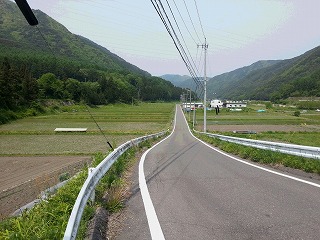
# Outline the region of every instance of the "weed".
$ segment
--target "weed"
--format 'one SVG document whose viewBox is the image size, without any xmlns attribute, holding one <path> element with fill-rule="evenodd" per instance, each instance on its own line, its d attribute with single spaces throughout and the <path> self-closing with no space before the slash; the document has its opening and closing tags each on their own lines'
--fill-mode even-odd
<svg viewBox="0 0 320 240">
<path fill-rule="evenodd" d="M 69 172 L 64 172 L 66 173 L 62 173 L 59 177 L 59 181 L 62 182 L 69 179 L 70 177 L 70 176 Z"/>
</svg>

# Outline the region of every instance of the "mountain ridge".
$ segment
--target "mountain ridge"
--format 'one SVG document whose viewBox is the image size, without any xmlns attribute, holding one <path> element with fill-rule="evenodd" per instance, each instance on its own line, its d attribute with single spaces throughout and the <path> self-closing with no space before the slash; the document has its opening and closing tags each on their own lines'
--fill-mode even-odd
<svg viewBox="0 0 320 240">
<path fill-rule="evenodd" d="M 82 36 L 71 33 L 67 28 L 40 10 L 32 10 L 39 21 L 38 26 L 34 27 L 28 25 L 22 14 L 17 7 L 15 3 L 8 0 L 0 0 L 0 42 L 2 46 L 1 50 L 7 52 L 17 52 L 17 48 L 23 51 L 30 52 L 44 52 L 48 55 L 57 58 L 67 58 L 76 62 L 84 61 L 98 68 L 106 70 L 129 71 L 149 76 L 151 76 L 149 73 L 126 61 L 107 49 Z"/>
<path fill-rule="evenodd" d="M 215 98 L 241 100 L 245 99 L 268 100 L 278 101 L 290 97 L 297 97 L 320 96 L 320 45 L 300 55 L 290 59 L 280 60 L 260 60 L 248 66 L 236 69 L 232 71 L 215 76 L 207 81 L 207 98 Z M 174 85 L 182 88 L 189 88 L 195 91 L 195 84 L 192 79 L 179 82 Z"/>
</svg>

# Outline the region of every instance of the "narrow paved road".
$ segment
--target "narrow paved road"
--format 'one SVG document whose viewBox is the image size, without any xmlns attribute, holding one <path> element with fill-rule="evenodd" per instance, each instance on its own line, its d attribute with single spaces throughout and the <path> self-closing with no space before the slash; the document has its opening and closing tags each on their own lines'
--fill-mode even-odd
<svg viewBox="0 0 320 240">
<path fill-rule="evenodd" d="M 174 133 L 147 154 L 144 164 L 144 170 L 150 195 L 165 239 L 296 239 L 320 239 L 320 186 L 314 186 L 265 171 L 235 160 L 214 150 L 196 139 L 190 133 L 182 113 L 181 109 L 177 106 L 176 125 Z M 138 178 L 134 178 L 135 187 L 132 195 L 128 202 L 128 217 L 125 221 L 124 229 L 116 239 L 151 239 L 147 218 L 138 185 Z"/>
</svg>

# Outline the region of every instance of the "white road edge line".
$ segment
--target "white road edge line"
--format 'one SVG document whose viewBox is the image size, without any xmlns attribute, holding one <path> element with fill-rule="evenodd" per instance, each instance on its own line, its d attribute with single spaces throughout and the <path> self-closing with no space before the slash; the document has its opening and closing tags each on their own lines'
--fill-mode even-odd
<svg viewBox="0 0 320 240">
<path fill-rule="evenodd" d="M 154 148 L 161 143 L 167 139 L 172 135 L 175 130 L 176 125 L 177 105 L 176 107 L 174 121 L 174 126 L 172 131 L 171 134 L 156 144 L 145 152 L 144 153 L 141 158 L 139 164 L 139 185 L 142 198 L 146 214 L 150 232 L 151 236 L 151 239 L 156 240 L 164 240 L 165 238 L 160 225 L 157 215 L 150 196 L 147 185 L 144 172 L 144 163 L 146 155 Z"/>
<path fill-rule="evenodd" d="M 193 135 L 187 122 L 185 116 L 184 118 L 188 126 L 189 131 L 192 136 L 199 141 L 210 148 L 228 157 L 237 161 L 248 165 L 259 169 L 267 172 L 271 173 L 287 178 L 300 182 L 320 188 L 320 184 L 315 183 L 308 181 L 295 177 L 285 174 L 281 173 L 253 164 L 237 158 L 230 155 L 224 152 L 213 147 L 207 143 L 199 139 Z"/>
</svg>

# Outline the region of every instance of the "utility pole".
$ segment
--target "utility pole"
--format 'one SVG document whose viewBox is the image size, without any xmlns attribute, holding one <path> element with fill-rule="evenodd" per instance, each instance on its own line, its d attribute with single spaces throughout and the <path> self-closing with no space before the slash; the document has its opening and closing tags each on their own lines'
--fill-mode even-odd
<svg viewBox="0 0 320 240">
<path fill-rule="evenodd" d="M 189 117 L 189 121 L 191 121 L 191 89 L 189 89 L 190 93 L 190 106 Z"/>
<path fill-rule="evenodd" d="M 206 37 L 205 39 L 205 43 L 201 45 L 197 45 L 200 46 L 203 48 L 204 48 L 205 52 L 204 63 L 204 126 L 203 131 L 206 132 L 206 107 L 207 89 L 206 84 L 207 84 L 206 67 L 207 53 L 208 45 L 206 41 Z"/>
<path fill-rule="evenodd" d="M 194 103 L 193 119 L 193 130 L 195 126 L 195 124 L 196 112 L 196 108 Z"/>
</svg>

